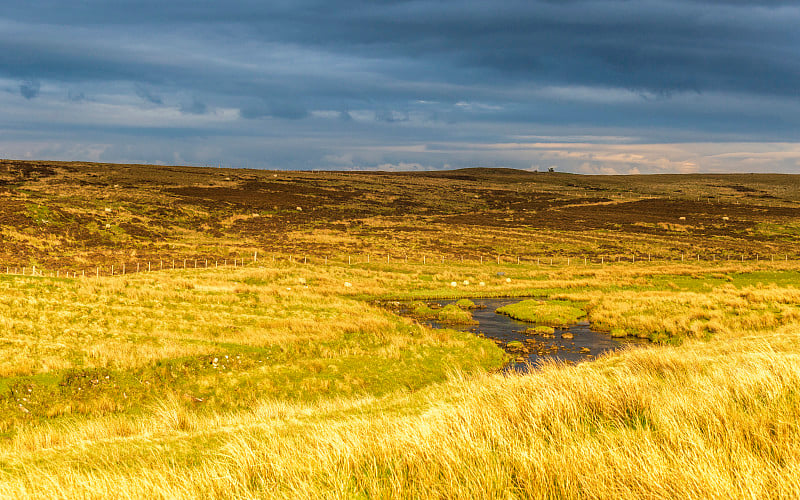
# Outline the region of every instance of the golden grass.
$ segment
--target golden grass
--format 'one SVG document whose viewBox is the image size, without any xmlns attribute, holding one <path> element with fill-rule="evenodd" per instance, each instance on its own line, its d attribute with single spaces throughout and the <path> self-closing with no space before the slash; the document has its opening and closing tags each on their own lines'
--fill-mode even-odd
<svg viewBox="0 0 800 500">
<path fill-rule="evenodd" d="M 27 435 L 4 447 L 7 469 L 0 495 L 38 498 L 282 498 L 291 497 L 350 498 L 506 498 L 622 498 L 787 498 L 800 496 L 800 360 L 796 352 L 800 331 L 780 335 L 752 337 L 706 343 L 688 342 L 682 346 L 631 350 L 575 367 L 551 364 L 530 375 L 459 377 L 417 395 L 394 396 L 383 400 L 343 400 L 307 406 L 268 402 L 247 413 L 225 416 L 199 416 L 183 413 L 179 405 L 166 403 L 151 417 L 124 431 L 128 436 L 109 439 L 110 429 L 126 428 L 120 421 L 106 421 L 100 429 L 81 423 L 56 434 L 64 440 L 49 451 L 40 450 L 49 443 L 41 436 Z M 416 409 L 411 413 L 390 411 L 394 403 Z M 185 453 L 194 443 L 208 443 L 208 449 Z M 71 459 L 80 455 L 89 460 L 80 464 Z"/>
<path fill-rule="evenodd" d="M 4 335 L 3 357 L 35 362 L 28 366 L 2 365 L 8 376 L 99 366 L 132 369 L 233 343 L 238 346 L 297 348 L 276 364 L 257 367 L 260 378 L 247 397 L 281 383 L 279 375 L 290 368 L 304 375 L 297 383 L 307 394 L 341 394 L 312 400 L 256 397 L 244 407 L 199 409 L 180 392 L 170 393 L 133 413 L 118 413 L 113 399 L 93 403 L 106 411 L 15 425 L 0 442 L 0 497 L 41 498 L 586 498 L 743 497 L 788 498 L 800 496 L 800 292 L 793 283 L 795 263 L 655 264 L 556 267 L 531 265 L 411 264 L 305 265 L 278 261 L 255 268 L 175 271 L 96 279 L 1 278 L 0 304 Z M 362 387 L 358 371 L 330 372 L 330 365 L 354 355 L 358 363 L 381 362 L 388 368 L 408 356 L 422 356 L 421 346 L 438 348 L 432 360 L 445 363 L 467 343 L 446 333 L 419 328 L 357 298 L 394 296 L 540 295 L 585 302 L 591 320 L 612 327 L 684 339 L 681 346 L 657 346 L 615 353 L 576 367 L 550 363 L 527 375 L 453 374 L 450 380 L 411 391 L 396 388 L 389 392 L 337 391 L 336 387 Z M 197 372 L 196 382 L 232 391 L 248 380 L 244 373 Z"/>
<path fill-rule="evenodd" d="M 227 343 L 261 346 L 308 341 L 323 342 L 353 331 L 369 331 L 381 336 L 395 328 L 387 315 L 367 304 L 332 295 L 326 290 L 333 278 L 319 277 L 319 286 L 311 289 L 299 282 L 297 270 L 250 269 L 232 275 L 227 270 L 191 271 L 96 279 L 57 280 L 46 278 L 12 277 L 3 281 L 0 298 L 0 376 L 35 374 L 68 367 L 104 367 L 131 368 L 154 360 L 211 353 L 216 343 Z"/>
</svg>

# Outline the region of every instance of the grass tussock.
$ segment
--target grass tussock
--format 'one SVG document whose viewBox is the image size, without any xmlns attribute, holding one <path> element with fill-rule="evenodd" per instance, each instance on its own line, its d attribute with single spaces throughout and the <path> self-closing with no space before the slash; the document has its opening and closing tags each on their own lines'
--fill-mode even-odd
<svg viewBox="0 0 800 500">
<path fill-rule="evenodd" d="M 455 304 L 449 304 L 438 310 L 436 317 L 439 322 L 445 324 L 474 324 L 476 323 L 473 318 L 471 313 Z"/>
<path fill-rule="evenodd" d="M 517 303 L 511 304 L 498 308 L 496 312 L 520 321 L 535 323 L 547 326 L 568 326 L 577 323 L 580 319 L 586 315 L 584 310 L 567 301 L 542 301 L 533 299 L 529 299 Z"/>
</svg>

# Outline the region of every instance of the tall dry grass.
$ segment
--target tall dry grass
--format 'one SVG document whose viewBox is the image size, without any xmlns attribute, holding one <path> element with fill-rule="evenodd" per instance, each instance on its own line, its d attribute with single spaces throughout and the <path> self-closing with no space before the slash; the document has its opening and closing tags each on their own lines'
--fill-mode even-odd
<svg viewBox="0 0 800 500">
<path fill-rule="evenodd" d="M 601 358 L 598 362 L 571 367 L 551 363 L 529 375 L 461 377 L 418 395 L 398 397 L 397 406 L 415 411 L 391 411 L 392 401 L 342 401 L 323 407 L 293 405 L 240 415 L 240 419 L 173 414 L 179 410 L 162 407 L 160 432 L 151 422 L 150 431 L 117 440 L 69 443 L 48 455 L 29 453 L 20 447 L 5 449 L 7 467 L 0 490 L 2 496 L 52 498 L 554 498 L 794 498 L 800 496 L 800 357 L 796 353 L 799 331 L 767 336 L 752 336 L 709 343 L 690 341 L 682 346 L 633 350 Z M 189 456 L 179 450 L 203 443 L 210 448 Z"/>
</svg>

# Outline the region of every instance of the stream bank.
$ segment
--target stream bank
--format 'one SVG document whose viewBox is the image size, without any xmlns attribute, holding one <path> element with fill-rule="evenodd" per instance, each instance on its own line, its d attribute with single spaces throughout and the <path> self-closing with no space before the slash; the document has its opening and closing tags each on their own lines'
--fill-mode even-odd
<svg viewBox="0 0 800 500">
<path fill-rule="evenodd" d="M 505 315 L 494 312 L 500 307 L 522 301 L 525 297 L 515 298 L 484 298 L 470 299 L 476 306 L 471 312 L 476 324 L 444 324 L 434 319 L 424 320 L 417 319 L 422 323 L 434 328 L 448 328 L 463 331 L 468 331 L 491 340 L 515 358 L 503 369 L 521 372 L 527 372 L 531 366 L 547 359 L 554 359 L 569 363 L 575 363 L 592 360 L 602 353 L 634 345 L 645 345 L 650 344 L 649 340 L 634 338 L 612 338 L 609 334 L 592 330 L 588 322 L 580 322 L 565 328 L 554 328 L 552 333 L 529 334 L 535 324 L 515 320 Z M 438 309 L 457 302 L 456 300 L 427 301 L 432 309 Z M 410 316 L 409 304 L 400 303 L 398 312 L 403 315 Z"/>
</svg>

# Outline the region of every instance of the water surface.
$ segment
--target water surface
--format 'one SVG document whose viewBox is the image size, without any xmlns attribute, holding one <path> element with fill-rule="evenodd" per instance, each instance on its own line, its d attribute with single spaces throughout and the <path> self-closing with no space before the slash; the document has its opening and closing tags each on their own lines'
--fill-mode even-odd
<svg viewBox="0 0 800 500">
<path fill-rule="evenodd" d="M 523 332 L 536 324 L 518 321 L 495 312 L 497 308 L 526 299 L 525 297 L 511 298 L 470 299 L 479 307 L 471 311 L 478 325 L 461 325 L 441 324 L 435 320 L 425 320 L 420 322 L 436 328 L 447 328 L 472 332 L 490 339 L 516 358 L 506 366 L 506 370 L 528 371 L 529 367 L 545 359 L 553 359 L 574 363 L 590 360 L 604 352 L 632 345 L 649 345 L 649 340 L 634 338 L 612 338 L 609 334 L 593 331 L 588 322 L 582 322 L 567 328 L 555 328 L 555 332 L 552 336 L 530 335 Z M 455 303 L 455 299 L 429 302 L 433 306 Z M 513 349 L 508 347 L 509 342 L 523 342 L 523 349 Z M 561 338 L 565 334 L 571 334 L 572 338 Z"/>
</svg>

